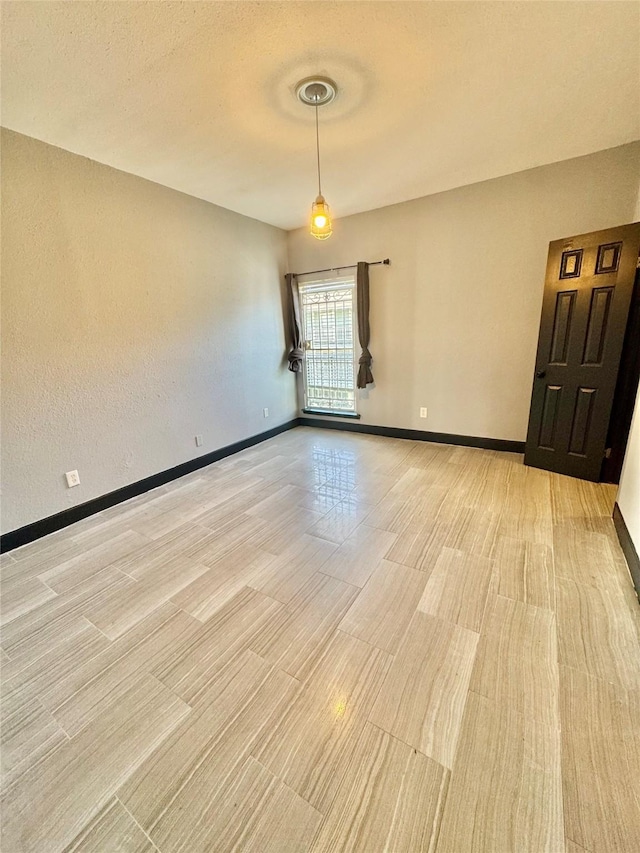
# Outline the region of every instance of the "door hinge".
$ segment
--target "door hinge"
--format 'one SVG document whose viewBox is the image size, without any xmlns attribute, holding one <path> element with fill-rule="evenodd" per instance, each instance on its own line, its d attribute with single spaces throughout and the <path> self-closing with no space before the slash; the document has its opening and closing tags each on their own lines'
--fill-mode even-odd
<svg viewBox="0 0 640 853">
<path fill-rule="evenodd" d="M 612 448 L 606 448 L 604 452 L 604 458 L 607 459 L 611 458 L 612 450 Z"/>
</svg>

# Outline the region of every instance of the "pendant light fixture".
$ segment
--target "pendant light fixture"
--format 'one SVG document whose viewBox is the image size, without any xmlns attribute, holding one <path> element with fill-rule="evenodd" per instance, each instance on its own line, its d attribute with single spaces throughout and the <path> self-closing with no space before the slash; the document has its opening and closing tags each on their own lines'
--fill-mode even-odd
<svg viewBox="0 0 640 853">
<path fill-rule="evenodd" d="M 300 81 L 296 88 L 296 95 L 302 103 L 314 107 L 315 111 L 318 188 L 318 194 L 311 207 L 311 215 L 310 232 L 316 239 L 324 240 L 332 235 L 332 226 L 330 208 L 322 194 L 319 142 L 319 129 L 318 108 L 331 102 L 335 98 L 337 90 L 336 84 L 327 77 L 312 77 Z"/>
</svg>

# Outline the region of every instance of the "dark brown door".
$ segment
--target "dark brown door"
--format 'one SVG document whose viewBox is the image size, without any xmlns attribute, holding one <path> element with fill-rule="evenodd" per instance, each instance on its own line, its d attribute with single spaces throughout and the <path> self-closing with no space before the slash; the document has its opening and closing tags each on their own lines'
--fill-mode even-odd
<svg viewBox="0 0 640 853">
<path fill-rule="evenodd" d="M 549 249 L 542 313 L 524 464 L 594 481 L 599 480 L 617 377 L 631 299 L 640 244 L 640 223 L 551 242 Z"/>
</svg>

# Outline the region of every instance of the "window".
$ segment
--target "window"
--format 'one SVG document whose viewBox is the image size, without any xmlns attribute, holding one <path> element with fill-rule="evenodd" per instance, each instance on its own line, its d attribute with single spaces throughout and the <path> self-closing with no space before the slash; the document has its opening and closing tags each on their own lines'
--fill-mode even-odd
<svg viewBox="0 0 640 853">
<path fill-rule="evenodd" d="M 329 281 L 301 283 L 299 287 L 303 337 L 305 350 L 304 372 L 305 409 L 338 414 L 356 414 L 355 394 L 354 301 L 355 282 L 354 276 Z"/>
</svg>

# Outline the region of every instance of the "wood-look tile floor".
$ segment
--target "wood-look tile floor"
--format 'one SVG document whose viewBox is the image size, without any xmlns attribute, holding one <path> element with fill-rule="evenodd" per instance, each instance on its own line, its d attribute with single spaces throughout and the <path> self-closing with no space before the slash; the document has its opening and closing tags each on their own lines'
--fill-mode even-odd
<svg viewBox="0 0 640 853">
<path fill-rule="evenodd" d="M 609 853 L 640 850 L 640 610 L 610 519 L 615 489 L 525 468 L 519 455 L 299 428 L 2 557 L 2 853 L 74 851 L 199 851 L 431 853 Z"/>
</svg>

